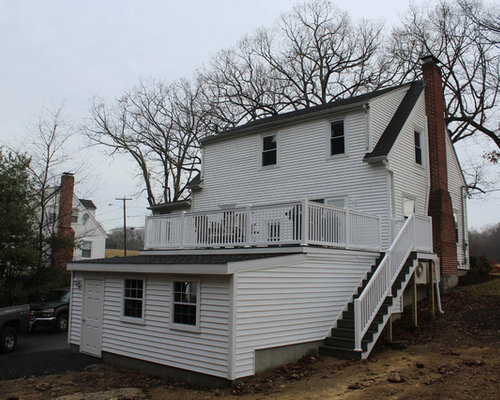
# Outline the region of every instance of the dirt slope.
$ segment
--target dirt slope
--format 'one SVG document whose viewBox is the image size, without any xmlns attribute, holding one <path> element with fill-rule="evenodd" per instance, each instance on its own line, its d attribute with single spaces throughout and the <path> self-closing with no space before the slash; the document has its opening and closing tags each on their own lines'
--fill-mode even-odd
<svg viewBox="0 0 500 400">
<path fill-rule="evenodd" d="M 206 391 L 112 367 L 97 367 L 88 371 L 0 382 L 0 400 L 28 399 L 93 400 L 118 399 L 124 400 L 141 399 L 281 399 L 419 399 L 498 399 L 500 390 L 500 278 L 484 284 L 464 287 L 444 297 L 443 306 L 445 313 L 432 321 L 426 308 L 420 309 L 420 328 L 411 329 L 408 316 L 395 325 L 395 339 L 408 341 L 409 345 L 406 350 L 396 350 L 381 344 L 373 353 L 368 361 L 354 362 L 319 356 L 308 356 L 296 363 L 284 366 L 252 378 L 232 388 Z"/>
</svg>

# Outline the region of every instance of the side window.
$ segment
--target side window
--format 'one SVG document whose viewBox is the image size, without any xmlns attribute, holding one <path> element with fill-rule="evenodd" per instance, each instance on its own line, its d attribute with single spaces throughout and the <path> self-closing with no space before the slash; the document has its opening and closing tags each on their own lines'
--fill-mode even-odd
<svg viewBox="0 0 500 400">
<path fill-rule="evenodd" d="M 76 208 L 72 210 L 71 222 L 74 223 L 78 223 L 78 215 L 79 217 L 78 208 L 77 210 Z"/>
<path fill-rule="evenodd" d="M 271 135 L 263 136 L 262 139 L 262 166 L 268 166 L 277 164 L 277 159 L 278 145 L 277 141 L 278 139 L 276 133 Z"/>
<path fill-rule="evenodd" d="M 141 319 L 143 318 L 144 286 L 144 280 L 138 279 L 125 279 L 124 283 L 123 316 L 126 317 Z"/>
<path fill-rule="evenodd" d="M 330 146 L 330 155 L 345 154 L 345 135 L 344 120 L 337 121 L 331 122 Z"/>
<path fill-rule="evenodd" d="M 90 241 L 83 241 L 82 244 L 81 248 L 82 252 L 82 258 L 90 258 L 91 256 L 92 246 L 92 242 Z"/>
<path fill-rule="evenodd" d="M 459 241 L 459 235 L 458 216 L 456 212 L 454 212 L 453 215 L 454 219 L 454 223 L 456 239 L 456 243 L 460 242 Z"/>
<path fill-rule="evenodd" d="M 415 212 L 415 199 L 404 197 L 403 200 L 403 215 L 405 219 L 409 217 L 411 214 Z"/>
<path fill-rule="evenodd" d="M 328 205 L 342 208 L 346 208 L 347 203 L 346 201 L 346 197 L 342 196 L 337 197 L 329 198 L 325 199 L 325 204 Z"/>
<path fill-rule="evenodd" d="M 414 135 L 415 155 L 415 162 L 420 165 L 422 165 L 422 154 L 421 137 L 421 133 L 415 130 Z"/>
<path fill-rule="evenodd" d="M 199 327 L 199 321 L 200 291 L 200 281 L 173 281 L 173 313 L 172 322 L 175 324 L 185 325 L 189 327 Z"/>
</svg>

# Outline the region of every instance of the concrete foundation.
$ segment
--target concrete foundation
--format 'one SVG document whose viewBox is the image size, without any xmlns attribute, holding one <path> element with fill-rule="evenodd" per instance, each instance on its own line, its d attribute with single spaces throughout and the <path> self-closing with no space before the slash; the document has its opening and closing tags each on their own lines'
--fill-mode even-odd
<svg viewBox="0 0 500 400">
<path fill-rule="evenodd" d="M 446 293 L 450 291 L 450 290 L 458 285 L 459 281 L 458 275 L 442 275 L 440 285 L 441 291 L 442 293 Z"/>
<path fill-rule="evenodd" d="M 168 366 L 114 354 L 106 352 L 102 352 L 102 362 L 119 367 L 134 370 L 146 375 L 150 375 L 175 380 L 173 381 L 185 382 L 198 387 L 207 388 L 217 388 L 230 386 L 240 381 L 232 381 L 222 378 Z M 79 346 L 72 344 L 70 351 L 79 353 Z M 95 360 L 100 360 L 97 356 Z"/>
<path fill-rule="evenodd" d="M 123 368 L 132 369 L 144 374 L 151 375 L 188 383 L 192 385 L 204 388 L 217 388 L 230 386 L 233 382 L 226 379 L 196 372 L 186 370 L 150 362 L 105 352 L 102 353 L 103 362 Z"/>
<path fill-rule="evenodd" d="M 258 350 L 255 351 L 255 372 L 259 373 L 269 369 L 295 361 L 299 359 L 303 356 L 309 353 L 317 353 L 320 346 L 324 344 L 323 340 L 284 346 Z"/>
</svg>

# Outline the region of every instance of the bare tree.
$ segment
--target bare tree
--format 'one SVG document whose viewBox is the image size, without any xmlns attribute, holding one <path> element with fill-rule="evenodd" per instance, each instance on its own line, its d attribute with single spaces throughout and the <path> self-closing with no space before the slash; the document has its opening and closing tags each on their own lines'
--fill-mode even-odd
<svg viewBox="0 0 500 400">
<path fill-rule="evenodd" d="M 55 209 L 54 197 L 57 191 L 61 169 L 68 161 L 70 156 L 67 150 L 67 143 L 71 136 L 70 128 L 63 115 L 63 108 L 59 107 L 56 111 L 43 110 L 37 124 L 27 137 L 24 144 L 26 152 L 31 155 L 31 162 L 29 168 L 34 182 L 37 212 L 36 217 L 38 267 L 42 268 L 50 264 L 51 243 L 57 232 L 57 213 Z"/>
<path fill-rule="evenodd" d="M 495 114 L 499 111 L 496 102 L 500 87 L 500 54 L 498 50 L 498 34 L 494 26 L 489 30 L 485 28 L 491 23 L 498 22 L 498 9 L 492 8 L 487 10 L 481 3 L 464 0 L 459 4 L 446 0 L 442 0 L 435 8 L 412 6 L 399 27 L 393 29 L 391 42 L 387 54 L 391 55 L 392 72 L 395 81 L 401 82 L 419 77 L 418 63 L 421 56 L 431 54 L 442 61 L 442 67 L 446 104 L 446 121 L 450 130 L 452 141 L 455 142 L 479 133 L 491 140 L 500 149 L 499 122 Z"/>
<path fill-rule="evenodd" d="M 109 154 L 124 153 L 132 157 L 137 165 L 148 201 L 150 206 L 166 201 L 175 201 L 185 197 L 186 185 L 197 172 L 200 161 L 198 139 L 203 133 L 204 122 L 199 103 L 201 95 L 198 87 L 184 80 L 168 85 L 161 82 L 142 83 L 124 95 L 113 106 L 108 106 L 95 98 L 91 108 L 92 118 L 90 124 L 84 127 L 84 132 L 93 143 L 108 147 Z"/>
<path fill-rule="evenodd" d="M 260 29 L 253 35 L 242 39 L 235 48 L 219 52 L 212 60 L 208 68 L 201 73 L 204 89 L 212 105 L 215 119 L 219 118 L 223 127 L 233 126 L 247 121 L 278 114 L 283 111 L 300 109 L 330 102 L 382 86 L 387 76 L 379 72 L 387 67 L 379 62 L 378 51 L 380 47 L 382 26 L 366 21 L 354 24 L 347 14 L 336 9 L 330 2 L 319 0 L 295 6 L 291 12 L 283 15 L 274 29 Z"/>
</svg>

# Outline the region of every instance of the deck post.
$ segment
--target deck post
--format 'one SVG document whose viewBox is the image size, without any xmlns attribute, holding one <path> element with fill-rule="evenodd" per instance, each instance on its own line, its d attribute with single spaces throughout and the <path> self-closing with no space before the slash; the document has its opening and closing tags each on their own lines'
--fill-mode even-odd
<svg viewBox="0 0 500 400">
<path fill-rule="evenodd" d="M 435 299 L 434 278 L 434 262 L 430 260 L 429 265 L 429 271 L 430 277 L 429 281 L 430 287 L 429 286 L 430 292 L 430 297 L 431 305 L 430 303 L 431 310 L 431 314 L 432 318 L 435 318 Z"/>
<path fill-rule="evenodd" d="M 184 248 L 184 243 L 185 227 L 185 221 L 186 221 L 185 217 L 186 211 L 182 211 L 181 214 L 180 240 L 180 247 L 181 249 Z"/>
<path fill-rule="evenodd" d="M 387 341 L 390 343 L 394 342 L 393 341 L 393 322 L 392 313 L 391 313 L 388 320 L 387 338 Z"/>
<path fill-rule="evenodd" d="M 354 351 L 362 351 L 361 342 L 362 341 L 361 334 L 361 304 L 359 300 L 360 299 L 355 299 L 354 302 Z"/>
<path fill-rule="evenodd" d="M 249 247 L 251 242 L 252 228 L 251 208 L 249 204 L 246 208 L 246 223 L 245 240 L 245 244 Z"/>
<path fill-rule="evenodd" d="M 308 200 L 306 199 L 305 198 L 302 202 L 302 245 L 307 245 L 309 240 L 309 209 Z"/>
<path fill-rule="evenodd" d="M 418 297 L 416 279 L 416 272 L 414 272 L 412 276 L 412 317 L 413 325 L 414 327 L 418 327 L 418 307 L 417 305 L 418 301 Z"/>
<path fill-rule="evenodd" d="M 351 229 L 350 222 L 351 218 L 350 211 L 349 209 L 346 209 L 346 227 L 345 231 L 346 235 L 345 242 L 346 248 L 349 248 L 351 244 Z"/>
</svg>

